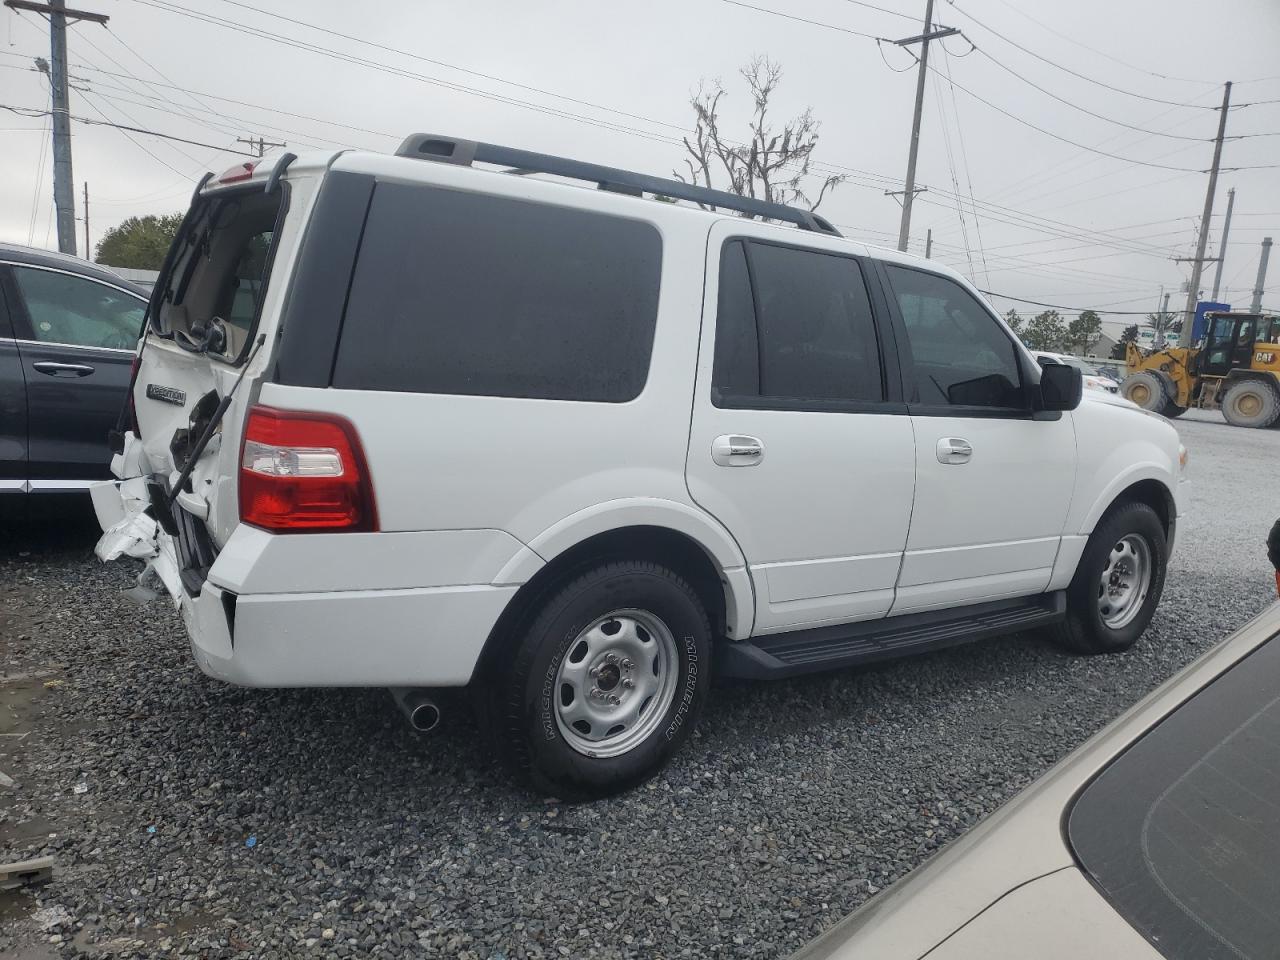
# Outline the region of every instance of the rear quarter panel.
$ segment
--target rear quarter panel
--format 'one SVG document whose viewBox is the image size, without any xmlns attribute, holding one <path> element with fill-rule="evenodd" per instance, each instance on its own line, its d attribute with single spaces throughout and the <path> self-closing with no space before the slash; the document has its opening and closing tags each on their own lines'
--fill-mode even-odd
<svg viewBox="0 0 1280 960">
<path fill-rule="evenodd" d="M 415 393 L 264 384 L 258 401 L 272 406 L 336 413 L 353 421 L 361 440 L 373 479 L 381 530 L 390 531 L 485 529 L 505 531 L 528 545 L 556 527 L 553 550 L 565 540 L 557 527 L 565 519 L 612 502 L 640 498 L 692 508 L 683 473 L 698 345 L 706 235 L 711 219 L 688 210 L 551 183 L 401 158 L 364 156 L 344 159 L 335 167 L 398 182 L 416 182 L 595 211 L 652 223 L 662 238 L 661 282 L 650 368 L 643 390 L 633 401 L 617 403 Z"/>
</svg>

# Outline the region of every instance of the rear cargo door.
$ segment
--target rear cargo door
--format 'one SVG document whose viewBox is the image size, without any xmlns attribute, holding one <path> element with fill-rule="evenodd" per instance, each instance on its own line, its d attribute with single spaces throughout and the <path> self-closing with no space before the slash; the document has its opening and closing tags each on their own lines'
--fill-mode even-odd
<svg viewBox="0 0 1280 960">
<path fill-rule="evenodd" d="M 268 194 L 259 180 L 238 187 L 215 189 L 198 197 L 168 257 L 150 307 L 147 337 L 133 394 L 136 417 L 147 460 L 161 488 L 173 484 L 196 452 L 199 440 L 214 419 L 220 401 L 232 391 L 242 372 L 246 374 L 234 403 L 213 429 L 211 442 L 196 457 L 176 508 L 185 510 L 206 526 L 216 543 L 223 542 L 237 521 L 236 484 L 240 429 L 247 400 L 268 359 L 269 350 L 255 348 L 258 336 L 269 332 L 281 292 L 269 284 L 283 242 L 297 244 L 298 226 L 287 215 L 299 193 L 298 183 L 286 182 Z"/>
</svg>

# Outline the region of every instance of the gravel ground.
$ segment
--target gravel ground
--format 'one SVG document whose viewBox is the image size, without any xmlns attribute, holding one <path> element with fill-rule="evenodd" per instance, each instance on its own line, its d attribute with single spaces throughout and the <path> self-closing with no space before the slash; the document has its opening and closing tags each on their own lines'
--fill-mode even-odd
<svg viewBox="0 0 1280 960">
<path fill-rule="evenodd" d="M 246 691 L 207 681 L 191 663 L 179 617 L 161 603 L 139 608 L 119 595 L 132 581 L 129 566 L 102 566 L 89 554 L 95 532 L 70 503 L 25 526 L 9 513 L 0 567 L 0 734 L 0 770 L 17 782 L 0 796 L 0 859 L 51 854 L 59 873 L 37 898 L 0 896 L 0 955 L 27 959 L 74 955 L 257 957 L 311 956 L 602 957 L 784 957 L 997 807 L 1137 698 L 1264 607 L 1274 594 L 1261 540 L 1280 508 L 1280 431 L 1244 431 L 1192 413 L 1177 424 L 1192 454 L 1191 518 L 1183 524 L 1162 605 L 1150 631 L 1132 652 L 1111 658 L 1069 659 L 1035 636 L 1018 636 L 863 670 L 790 681 L 719 688 L 688 748 L 657 781 L 616 800 L 571 808 L 520 792 L 492 762 L 465 710 L 446 702 L 446 723 L 430 738 L 410 734 L 384 691 Z"/>
</svg>

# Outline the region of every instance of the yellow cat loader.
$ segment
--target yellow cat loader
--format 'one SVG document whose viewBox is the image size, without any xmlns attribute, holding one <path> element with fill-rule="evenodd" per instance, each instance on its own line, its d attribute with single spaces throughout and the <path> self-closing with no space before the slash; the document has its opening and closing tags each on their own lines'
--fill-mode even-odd
<svg viewBox="0 0 1280 960">
<path fill-rule="evenodd" d="M 1230 425 L 1265 429 L 1280 422 L 1280 316 L 1244 313 L 1208 313 L 1208 329 L 1203 343 L 1193 347 L 1168 348 L 1145 355 L 1133 341 L 1126 345 L 1126 376 L 1121 387 L 1122 395 L 1143 408 L 1173 418 L 1192 408 L 1220 410 Z"/>
</svg>

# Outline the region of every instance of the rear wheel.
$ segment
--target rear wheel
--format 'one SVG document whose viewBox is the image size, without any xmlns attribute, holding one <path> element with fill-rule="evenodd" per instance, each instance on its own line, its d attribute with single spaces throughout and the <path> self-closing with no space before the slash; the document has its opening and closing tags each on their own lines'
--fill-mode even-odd
<svg viewBox="0 0 1280 960">
<path fill-rule="evenodd" d="M 707 613 L 693 588 L 674 571 L 647 561 L 618 561 L 595 567 L 558 590 L 543 604 L 497 677 L 490 727 L 508 761 L 540 791 L 568 800 L 583 800 L 627 790 L 650 778 L 671 758 L 690 733 L 710 685 L 711 632 Z"/>
<path fill-rule="evenodd" d="M 1185 413 L 1187 409 L 1172 402 L 1168 402 L 1163 411 L 1163 415 L 1171 419 L 1175 419 Z"/>
<path fill-rule="evenodd" d="M 1086 654 L 1118 652 L 1128 649 L 1142 635 L 1151 620 L 1163 589 L 1167 559 L 1166 534 L 1157 513 L 1147 504 L 1132 502 L 1114 507 L 1099 524 L 1087 544 L 1067 594 L 1067 618 L 1058 627 L 1054 640 L 1070 651 Z"/>
<path fill-rule="evenodd" d="M 1139 371 L 1127 377 L 1121 387 L 1121 392 L 1124 397 L 1144 409 L 1158 413 L 1163 413 L 1170 400 L 1164 384 L 1160 377 L 1151 371 Z"/>
<path fill-rule="evenodd" d="M 1222 402 L 1222 412 L 1228 423 L 1235 426 L 1255 428 L 1266 428 L 1280 420 L 1280 395 L 1272 384 L 1260 379 L 1239 380 L 1229 387 Z"/>
</svg>

